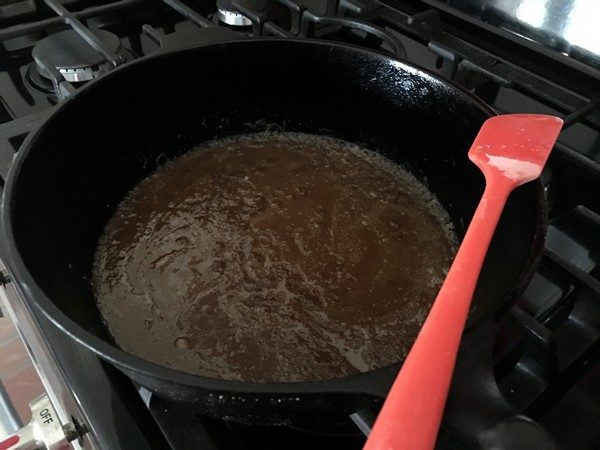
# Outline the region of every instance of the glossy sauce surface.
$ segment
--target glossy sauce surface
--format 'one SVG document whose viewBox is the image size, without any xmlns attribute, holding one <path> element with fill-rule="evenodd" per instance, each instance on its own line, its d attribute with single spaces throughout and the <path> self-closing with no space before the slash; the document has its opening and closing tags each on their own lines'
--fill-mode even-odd
<svg viewBox="0 0 600 450">
<path fill-rule="evenodd" d="M 320 380 L 374 369 L 402 360 L 416 336 L 450 264 L 456 241 L 447 215 L 432 194 L 410 174 L 375 153 L 332 138 L 290 133 L 261 133 L 210 142 L 159 169 L 130 192 L 109 221 L 97 249 L 93 280 L 100 310 L 111 334 L 123 349 L 151 361 L 194 374 L 223 379 L 263 382 Z"/>
</svg>

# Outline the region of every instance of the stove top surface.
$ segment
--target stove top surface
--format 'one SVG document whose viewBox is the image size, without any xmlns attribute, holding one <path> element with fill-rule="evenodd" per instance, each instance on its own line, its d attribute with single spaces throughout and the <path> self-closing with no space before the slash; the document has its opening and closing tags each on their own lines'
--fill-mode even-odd
<svg viewBox="0 0 600 450">
<path fill-rule="evenodd" d="M 12 0 L 0 4 L 0 176 L 5 179 L 10 160 L 30 131 L 43 122 L 52 108 L 91 79 L 100 77 L 122 63 L 159 52 L 200 44 L 232 32 L 249 36 L 296 36 L 345 41 L 390 53 L 433 71 L 468 88 L 500 112 L 530 112 L 556 114 L 565 118 L 565 127 L 543 176 L 549 200 L 550 223 L 542 262 L 530 285 L 501 320 L 494 316 L 481 321 L 465 332 L 438 448 L 496 447 L 501 448 L 597 448 L 600 438 L 596 425 L 600 414 L 599 372 L 600 312 L 600 146 L 600 99 L 597 92 L 600 73 L 588 59 L 571 57 L 556 49 L 521 37 L 511 29 L 479 14 L 469 14 L 456 2 L 402 0 L 381 2 L 373 0 L 242 0 L 199 2 L 122 0 L 113 2 Z M 374 415 L 362 412 L 333 427 L 301 426 L 272 427 L 242 425 L 199 416 L 189 407 L 154 396 L 60 332 L 41 314 L 31 308 L 6 286 L 8 308 L 14 310 L 25 340 L 37 342 L 30 345 L 44 378 L 62 421 L 75 423 L 84 436 L 72 444 L 90 448 L 263 449 L 274 448 L 361 448 Z"/>
</svg>

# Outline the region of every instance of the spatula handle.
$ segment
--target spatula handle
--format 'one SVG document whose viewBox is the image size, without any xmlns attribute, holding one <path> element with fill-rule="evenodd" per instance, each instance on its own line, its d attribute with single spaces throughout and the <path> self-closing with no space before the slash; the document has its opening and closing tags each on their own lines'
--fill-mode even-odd
<svg viewBox="0 0 600 450">
<path fill-rule="evenodd" d="M 514 186 L 504 178 L 495 179 L 492 175 L 488 181 L 486 188 L 444 283 L 427 318 L 392 387 L 364 448 L 368 450 L 406 450 L 429 449 L 434 447 L 444 408 L 462 334 L 481 267 L 508 196 Z"/>
</svg>

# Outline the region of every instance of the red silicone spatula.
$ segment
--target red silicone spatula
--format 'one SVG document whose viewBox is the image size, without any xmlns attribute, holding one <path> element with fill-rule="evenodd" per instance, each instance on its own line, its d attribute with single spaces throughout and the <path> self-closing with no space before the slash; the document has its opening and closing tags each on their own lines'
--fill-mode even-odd
<svg viewBox="0 0 600 450">
<path fill-rule="evenodd" d="M 486 180 L 486 188 L 442 287 L 420 332 L 391 389 L 364 448 L 366 450 L 405 450 L 430 449 L 434 447 L 446 400 L 458 349 L 473 295 L 483 261 L 507 198 L 513 189 L 540 176 L 563 123 L 561 119 L 553 116 L 525 114 L 495 116 L 484 123 L 467 156 L 482 170 Z"/>
</svg>

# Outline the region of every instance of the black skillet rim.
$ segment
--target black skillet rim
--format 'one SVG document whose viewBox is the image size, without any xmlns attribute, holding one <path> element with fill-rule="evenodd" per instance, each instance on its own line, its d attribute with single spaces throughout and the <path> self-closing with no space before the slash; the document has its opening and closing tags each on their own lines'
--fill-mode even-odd
<svg viewBox="0 0 600 450">
<path fill-rule="evenodd" d="M 9 171 L 3 192 L 1 221 L 4 238 L 1 243 L 7 267 L 12 280 L 19 280 L 14 284 L 28 302 L 33 304 L 56 326 L 80 344 L 90 349 L 104 359 L 125 370 L 169 383 L 175 383 L 201 389 L 228 392 L 255 394 L 311 394 L 348 391 L 359 393 L 362 382 L 370 378 L 378 379 L 389 376 L 390 371 L 396 372 L 401 363 L 397 363 L 367 372 L 346 376 L 314 381 L 271 383 L 263 383 L 216 379 L 183 372 L 156 364 L 126 352 L 88 332 L 62 312 L 43 292 L 27 269 L 16 246 L 11 222 L 12 206 L 12 193 L 22 164 L 36 140 L 57 115 L 88 91 L 102 85 L 104 79 L 117 76 L 129 67 L 169 55 L 198 51 L 199 49 L 224 43 L 212 43 L 163 53 L 152 54 L 126 63 L 105 75 L 88 83 L 63 102 L 58 105 L 48 118 L 39 128 L 28 135 L 14 159 Z M 476 96 L 451 80 L 447 80 L 426 69 L 379 52 L 350 44 L 300 38 L 268 38 L 229 40 L 225 45 L 257 45 L 264 42 L 279 42 L 285 44 L 338 47 L 343 50 L 366 54 L 370 57 L 395 61 L 402 68 L 425 74 L 440 83 L 445 84 L 477 106 L 488 116 L 496 115 L 495 111 Z M 516 284 L 517 288 L 532 275 L 537 251 L 540 244 L 535 235 L 529 254 L 529 262 Z M 545 203 L 537 213 L 538 225 L 545 229 Z M 534 181 L 538 186 L 538 192 L 543 191 L 540 179 Z M 364 389 L 368 395 L 370 389 Z M 539 198 L 544 203 L 543 196 Z"/>
</svg>

